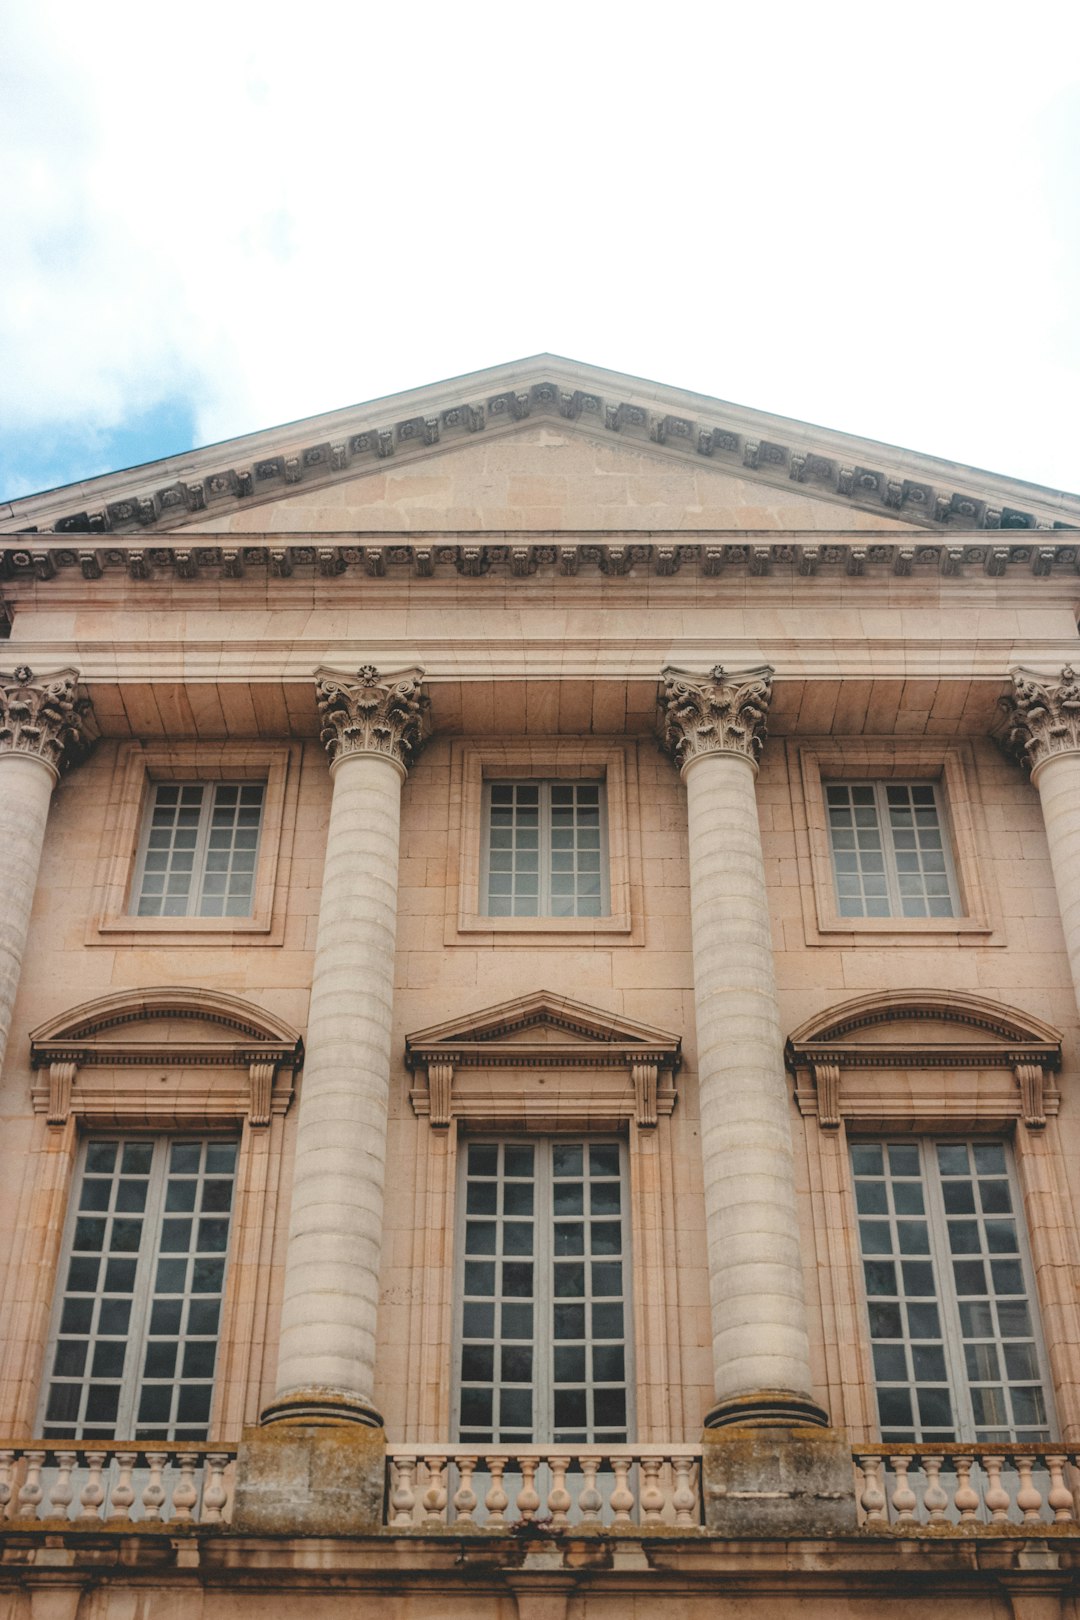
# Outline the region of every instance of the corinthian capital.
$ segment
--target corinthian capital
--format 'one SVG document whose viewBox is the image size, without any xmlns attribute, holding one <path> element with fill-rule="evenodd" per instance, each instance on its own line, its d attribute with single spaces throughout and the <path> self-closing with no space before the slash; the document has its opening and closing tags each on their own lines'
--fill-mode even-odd
<svg viewBox="0 0 1080 1620">
<path fill-rule="evenodd" d="M 659 701 L 661 716 L 661 746 L 681 769 L 701 754 L 720 752 L 740 753 L 755 764 L 760 755 L 766 738 L 766 719 L 772 691 L 772 671 L 769 666 L 729 673 L 719 664 L 706 676 L 671 668 L 662 671 Z"/>
<path fill-rule="evenodd" d="M 78 670 L 66 669 L 40 677 L 24 664 L 10 673 L 0 672 L 0 754 L 23 754 L 39 758 L 59 773 L 83 757 L 88 749 L 86 722 L 91 707 L 89 700 L 78 696 Z"/>
<path fill-rule="evenodd" d="M 1080 751 L 1080 682 L 1071 666 L 1065 665 L 1059 679 L 1045 678 L 1023 669 L 1012 670 L 1013 693 L 1002 700 L 1008 715 L 999 732 L 1003 746 L 1031 770 L 1057 754 Z"/>
<path fill-rule="evenodd" d="M 429 702 L 422 688 L 423 670 L 415 669 L 384 678 L 373 665 L 364 665 L 352 676 L 325 670 L 316 671 L 318 708 L 322 727 L 320 735 L 332 762 L 356 753 L 385 754 L 407 769 L 430 733 Z"/>
</svg>

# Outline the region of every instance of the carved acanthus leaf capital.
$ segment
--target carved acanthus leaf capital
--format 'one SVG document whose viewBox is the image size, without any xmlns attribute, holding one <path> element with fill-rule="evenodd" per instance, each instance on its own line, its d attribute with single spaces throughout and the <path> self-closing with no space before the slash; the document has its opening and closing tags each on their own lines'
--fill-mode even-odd
<svg viewBox="0 0 1080 1620">
<path fill-rule="evenodd" d="M 375 753 L 388 756 L 407 769 L 430 734 L 429 701 L 422 688 L 423 670 L 415 669 L 385 677 L 372 665 L 364 665 L 353 677 L 326 670 L 316 671 L 318 705 L 321 723 L 321 737 L 332 763 L 355 753 Z"/>
<path fill-rule="evenodd" d="M 78 671 L 69 668 L 40 677 L 24 664 L 10 673 L 0 672 L 0 754 L 23 754 L 40 758 L 59 774 L 85 756 L 89 748 L 87 725 L 91 708 L 89 699 L 78 694 Z"/>
<path fill-rule="evenodd" d="M 1006 718 L 998 733 L 1003 746 L 1031 770 L 1058 754 L 1080 751 L 1080 680 L 1071 666 L 1065 665 L 1058 679 L 1043 677 L 1024 669 L 1015 669 L 1011 673 L 1013 692 L 1002 700 L 1006 711 Z"/>
<path fill-rule="evenodd" d="M 729 751 L 741 754 L 756 764 L 764 746 L 767 714 L 772 694 L 772 668 L 764 666 L 745 671 L 729 672 L 718 664 L 707 676 L 668 667 L 662 673 L 659 693 L 661 746 L 681 769 L 699 755 Z"/>
</svg>

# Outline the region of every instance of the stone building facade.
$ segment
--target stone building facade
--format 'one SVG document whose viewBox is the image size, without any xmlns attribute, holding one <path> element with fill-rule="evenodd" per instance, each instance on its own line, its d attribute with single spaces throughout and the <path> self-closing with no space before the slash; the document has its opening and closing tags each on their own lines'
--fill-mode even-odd
<svg viewBox="0 0 1080 1620">
<path fill-rule="evenodd" d="M 0 1616 L 36 1620 L 272 1613 L 520 1620 L 939 1614 L 1037 1620 L 1076 1616 L 1080 1526 L 1080 1112 L 1074 1093 L 1080 1029 L 1080 498 L 543 356 L 0 507 L 5 654 L 0 682 L 0 1514 Z"/>
</svg>

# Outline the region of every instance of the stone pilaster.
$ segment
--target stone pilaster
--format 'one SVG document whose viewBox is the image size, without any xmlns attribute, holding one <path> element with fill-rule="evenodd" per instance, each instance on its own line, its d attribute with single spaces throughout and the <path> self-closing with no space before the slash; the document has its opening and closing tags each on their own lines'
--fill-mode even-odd
<svg viewBox="0 0 1080 1620">
<path fill-rule="evenodd" d="M 1076 997 L 1080 1007 L 1080 680 L 1071 666 L 1066 665 L 1058 677 L 1044 677 L 1022 668 L 1010 672 L 1014 691 L 1003 701 L 1007 716 L 999 734 L 1004 747 L 1028 769 L 1040 795 L 1052 868 Z"/>
<path fill-rule="evenodd" d="M 407 770 L 427 733 L 427 707 L 418 670 L 386 678 L 367 665 L 354 677 L 317 671 L 322 738 L 330 757 L 333 788 L 297 1131 L 290 1232 L 287 1251 L 276 1397 L 263 1420 L 313 1424 L 349 1422 L 381 1426 L 373 1401 L 376 1312 L 381 1241 L 397 899 L 400 797 Z"/>
<path fill-rule="evenodd" d="M 70 668 L 38 678 L 26 665 L 0 675 L 0 891 L 4 896 L 0 914 L 0 1065 L 4 1056 L 25 947 L 52 791 L 62 773 L 85 754 L 89 702 L 78 694 L 78 672 Z"/>
<path fill-rule="evenodd" d="M 810 1395 L 809 1343 L 794 1188 L 793 1151 L 755 787 L 771 691 L 771 670 L 763 668 L 730 675 L 718 666 L 707 677 L 666 669 L 660 693 L 663 746 L 681 769 L 687 788 L 694 974 L 716 1403 L 705 1424 L 826 1423 L 826 1416 Z"/>
</svg>

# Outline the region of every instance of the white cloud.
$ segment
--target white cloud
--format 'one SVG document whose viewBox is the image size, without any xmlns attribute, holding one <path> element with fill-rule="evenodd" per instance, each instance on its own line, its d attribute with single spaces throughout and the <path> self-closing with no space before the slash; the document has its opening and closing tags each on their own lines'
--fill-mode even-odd
<svg viewBox="0 0 1080 1620">
<path fill-rule="evenodd" d="M 694 0 L 668 9 L 624 3 L 440 6 L 194 4 L 181 9 L 66 0 L 23 0 L 1 80 L 5 206 L 0 425 L 102 428 L 178 393 L 192 397 L 202 439 L 216 439 L 544 349 L 1071 488 L 1080 483 L 1074 436 L 1080 329 L 1069 237 L 1080 159 L 1059 149 L 1060 129 L 1080 127 L 1076 15 L 1058 4 L 999 5 L 779 5 L 754 9 Z"/>
</svg>

